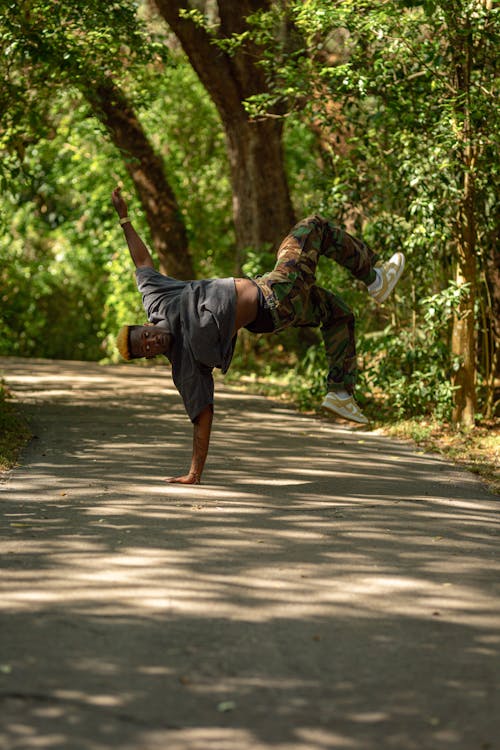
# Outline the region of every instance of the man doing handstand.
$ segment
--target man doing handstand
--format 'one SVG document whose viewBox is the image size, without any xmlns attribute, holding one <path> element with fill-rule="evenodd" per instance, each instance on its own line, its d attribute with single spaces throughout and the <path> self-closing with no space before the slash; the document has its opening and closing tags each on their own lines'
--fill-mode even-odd
<svg viewBox="0 0 500 750">
<path fill-rule="evenodd" d="M 214 390 L 212 371 L 215 366 L 227 373 L 232 357 L 238 330 L 243 327 L 254 333 L 272 333 L 291 327 L 321 326 L 328 364 L 327 393 L 321 406 L 342 417 L 363 424 L 368 422 L 353 397 L 357 368 L 353 313 L 341 297 L 315 284 L 316 268 L 321 255 L 333 259 L 366 285 L 371 296 L 380 303 L 388 297 L 403 272 L 405 256 L 398 252 L 386 263 L 377 263 L 378 257 L 367 245 L 319 216 L 312 216 L 298 223 L 285 238 L 278 249 L 276 265 L 271 272 L 255 278 L 227 278 L 192 281 L 181 281 L 157 272 L 148 249 L 133 227 L 119 187 L 112 192 L 112 201 L 120 219 L 131 256 L 136 268 L 136 280 L 150 325 L 123 326 L 118 335 L 117 347 L 126 360 L 142 357 L 151 358 L 161 354 L 167 356 L 172 366 L 172 376 L 194 428 L 191 466 L 187 474 L 172 478 L 170 482 L 196 484 L 200 482 L 208 451 L 213 414 Z"/>
</svg>

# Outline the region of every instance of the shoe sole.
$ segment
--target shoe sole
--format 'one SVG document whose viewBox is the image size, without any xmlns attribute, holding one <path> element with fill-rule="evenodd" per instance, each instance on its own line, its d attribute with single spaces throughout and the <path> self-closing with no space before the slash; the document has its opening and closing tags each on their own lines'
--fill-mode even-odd
<svg viewBox="0 0 500 750">
<path fill-rule="evenodd" d="M 323 408 L 345 419 L 355 422 L 359 424 L 368 424 L 369 420 L 362 414 L 362 418 L 358 416 L 354 413 L 351 413 L 347 410 L 340 406 L 334 405 L 327 402 L 323 402 L 322 405 Z"/>
<path fill-rule="evenodd" d="M 387 287 L 383 295 L 383 296 L 378 297 L 374 295 L 374 299 L 379 303 L 385 302 L 392 292 L 402 275 L 405 267 L 405 256 L 401 253 L 395 254 L 401 259 L 400 264 L 397 270 L 394 277 L 390 279 Z"/>
</svg>

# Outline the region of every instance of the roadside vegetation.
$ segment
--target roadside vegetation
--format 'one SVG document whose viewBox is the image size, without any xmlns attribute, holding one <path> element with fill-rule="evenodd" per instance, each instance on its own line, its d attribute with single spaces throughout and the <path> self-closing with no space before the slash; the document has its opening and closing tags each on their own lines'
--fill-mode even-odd
<svg viewBox="0 0 500 750">
<path fill-rule="evenodd" d="M 22 415 L 14 400 L 10 396 L 8 389 L 0 382 L 0 475 L 11 468 L 16 465 L 20 452 L 28 441 L 31 435 L 28 424 Z"/>
</svg>

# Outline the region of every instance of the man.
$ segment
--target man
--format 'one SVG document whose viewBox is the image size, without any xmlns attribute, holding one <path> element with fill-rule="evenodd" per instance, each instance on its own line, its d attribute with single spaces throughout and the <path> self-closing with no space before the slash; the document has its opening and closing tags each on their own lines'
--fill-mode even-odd
<svg viewBox="0 0 500 750">
<path fill-rule="evenodd" d="M 213 414 L 214 391 L 212 373 L 215 366 L 227 372 L 232 358 L 238 330 L 242 327 L 256 333 L 271 333 L 292 326 L 321 326 L 328 362 L 327 394 L 321 406 L 340 416 L 365 425 L 368 421 L 353 398 L 357 369 L 354 330 L 354 315 L 342 298 L 315 285 L 315 272 L 320 255 L 332 258 L 365 284 L 370 294 L 380 303 L 388 297 L 403 272 L 404 256 L 398 252 L 386 263 L 377 263 L 378 256 L 365 244 L 318 216 L 313 216 L 297 224 L 283 241 L 278 251 L 274 270 L 258 278 L 229 278 L 194 281 L 179 281 L 156 271 L 149 251 L 133 227 L 119 187 L 112 192 L 112 201 L 120 219 L 131 256 L 136 268 L 136 278 L 150 326 L 123 326 L 117 338 L 118 349 L 125 359 L 166 355 L 171 362 L 173 380 L 183 399 L 186 410 L 194 426 L 192 458 L 189 473 L 167 481 L 186 484 L 200 483 L 208 451 Z"/>
</svg>

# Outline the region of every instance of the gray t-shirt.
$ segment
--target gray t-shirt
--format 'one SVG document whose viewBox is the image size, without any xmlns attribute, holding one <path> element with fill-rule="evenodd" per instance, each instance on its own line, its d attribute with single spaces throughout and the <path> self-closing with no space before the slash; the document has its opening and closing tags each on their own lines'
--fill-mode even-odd
<svg viewBox="0 0 500 750">
<path fill-rule="evenodd" d="M 149 266 L 135 269 L 138 288 L 142 295 L 144 309 L 150 322 L 167 325 L 174 339 L 169 358 L 172 364 L 172 375 L 174 382 L 182 397 L 189 417 L 193 421 L 206 406 L 214 403 L 214 390 L 212 368 L 219 367 L 223 373 L 227 372 L 233 355 L 236 338 L 233 334 L 236 310 L 236 292 L 233 278 L 214 279 L 195 281 L 180 281 L 164 275 Z"/>
</svg>

